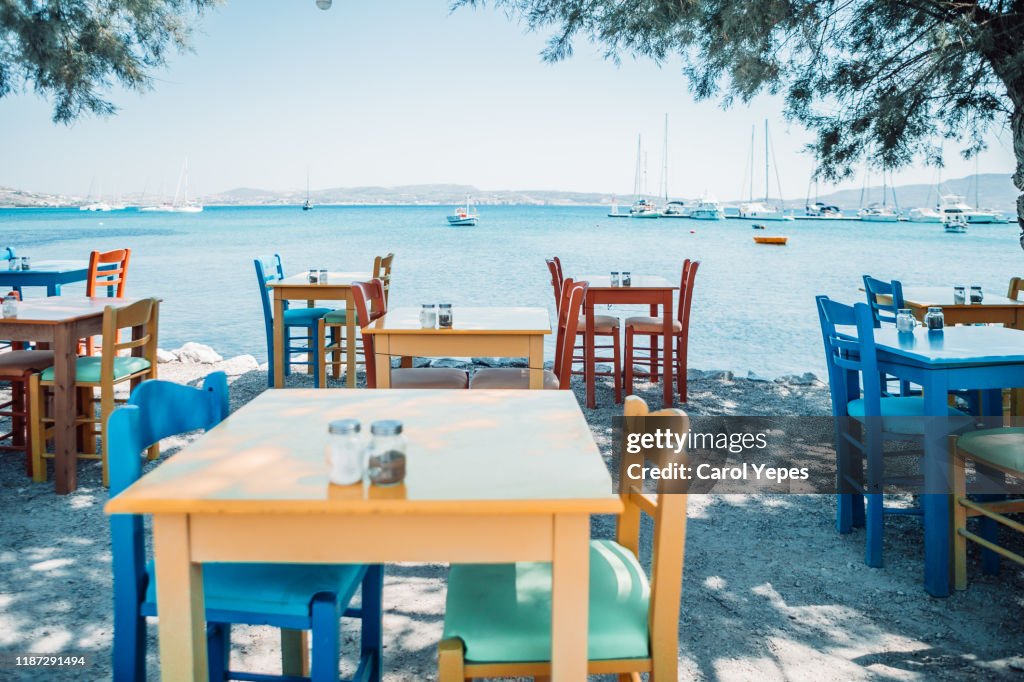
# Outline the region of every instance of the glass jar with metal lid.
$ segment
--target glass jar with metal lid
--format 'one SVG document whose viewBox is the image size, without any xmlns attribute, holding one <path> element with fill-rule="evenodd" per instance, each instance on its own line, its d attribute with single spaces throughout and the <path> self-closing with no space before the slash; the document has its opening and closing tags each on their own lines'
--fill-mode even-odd
<svg viewBox="0 0 1024 682">
<path fill-rule="evenodd" d="M 403 433 L 403 423 L 397 420 L 382 420 L 371 423 L 372 438 L 367 453 L 367 476 L 372 484 L 385 486 L 398 484 L 404 481 L 406 473 L 407 443 Z"/>
</svg>

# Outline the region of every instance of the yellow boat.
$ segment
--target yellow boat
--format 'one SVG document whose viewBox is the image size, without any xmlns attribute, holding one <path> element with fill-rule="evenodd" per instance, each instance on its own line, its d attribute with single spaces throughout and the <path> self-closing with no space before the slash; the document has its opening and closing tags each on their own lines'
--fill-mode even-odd
<svg viewBox="0 0 1024 682">
<path fill-rule="evenodd" d="M 782 245 L 786 245 L 789 237 L 783 236 L 756 236 L 752 238 L 756 243 L 761 244 Z"/>
</svg>

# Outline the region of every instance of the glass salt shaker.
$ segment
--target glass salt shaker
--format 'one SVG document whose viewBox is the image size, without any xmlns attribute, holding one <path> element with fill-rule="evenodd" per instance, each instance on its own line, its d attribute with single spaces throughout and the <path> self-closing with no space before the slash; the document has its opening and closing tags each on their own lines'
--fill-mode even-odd
<svg viewBox="0 0 1024 682">
<path fill-rule="evenodd" d="M 438 327 L 442 329 L 451 329 L 453 325 L 453 320 L 452 305 L 449 303 L 438 304 L 438 311 L 437 315 Z"/>
<path fill-rule="evenodd" d="M 308 282 L 311 284 L 315 284 L 319 282 L 319 271 L 316 269 L 310 269 L 308 272 Z"/>
<path fill-rule="evenodd" d="M 433 304 L 422 304 L 420 315 L 420 319 L 421 327 L 429 329 L 437 327 L 437 315 L 436 306 Z"/>
<path fill-rule="evenodd" d="M 912 333 L 917 323 L 910 309 L 899 309 L 896 316 L 896 325 L 898 333 Z"/>
<path fill-rule="evenodd" d="M 319 269 L 319 275 L 318 282 L 321 284 L 328 284 L 328 270 L 324 269 Z"/>
<path fill-rule="evenodd" d="M 20 259 L 16 257 L 13 257 L 8 260 L 8 269 L 11 271 L 20 270 Z"/>
<path fill-rule="evenodd" d="M 18 311 L 18 297 L 14 292 L 10 292 L 4 297 L 2 305 L 2 316 L 5 318 L 16 318 Z"/>
<path fill-rule="evenodd" d="M 966 287 L 963 285 L 958 285 L 953 288 L 954 293 L 953 296 L 953 300 L 955 305 L 962 305 L 967 302 L 966 293 Z"/>
<path fill-rule="evenodd" d="M 623 271 L 621 275 L 621 284 L 623 287 L 627 287 L 631 286 L 631 272 L 627 271 Z"/>
<path fill-rule="evenodd" d="M 371 484 L 386 486 L 399 484 L 404 481 L 406 473 L 407 443 L 405 438 L 402 434 L 403 428 L 402 422 L 397 420 L 382 420 L 371 423 L 372 438 L 367 453 L 367 474 Z"/>
<path fill-rule="evenodd" d="M 331 421 L 328 426 L 328 441 L 326 449 L 326 455 L 329 468 L 329 479 L 333 484 L 342 485 L 350 485 L 360 482 L 363 477 L 365 446 L 361 433 L 361 422 L 356 419 L 343 419 Z"/>
<path fill-rule="evenodd" d="M 930 331 L 941 331 L 944 326 L 944 315 L 941 307 L 929 307 L 924 319 L 924 326 Z"/>
<path fill-rule="evenodd" d="M 618 287 L 620 284 L 620 273 L 616 271 L 610 272 L 611 287 Z"/>
<path fill-rule="evenodd" d="M 982 304 L 984 296 L 983 294 L 982 287 L 980 284 L 972 284 L 970 287 L 970 302 L 973 304 Z"/>
</svg>

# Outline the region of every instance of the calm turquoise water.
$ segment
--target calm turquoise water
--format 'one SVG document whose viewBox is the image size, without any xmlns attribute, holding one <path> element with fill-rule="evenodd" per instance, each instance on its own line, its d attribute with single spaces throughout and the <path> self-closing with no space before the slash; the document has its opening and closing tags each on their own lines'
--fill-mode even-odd
<svg viewBox="0 0 1024 682">
<path fill-rule="evenodd" d="M 0 210 L 0 247 L 7 245 L 34 259 L 87 258 L 90 249 L 132 248 L 129 294 L 162 296 L 161 347 L 174 348 L 191 339 L 210 344 L 225 356 L 247 353 L 265 361 L 264 329 L 252 259 L 261 254 L 281 253 L 288 274 L 318 266 L 338 270 L 370 270 L 374 254 L 396 252 L 391 305 L 409 305 L 444 300 L 459 305 L 551 305 L 553 300 L 544 258 L 559 254 L 569 277 L 618 270 L 661 275 L 677 280 L 684 257 L 702 261 L 695 288 L 689 366 L 702 369 L 722 368 L 770 376 L 824 369 L 813 299 L 820 292 L 845 301 L 861 300 L 860 275 L 902 279 L 906 285 L 947 285 L 980 282 L 986 290 L 1003 294 L 1010 276 L 1024 275 L 1024 256 L 1017 244 L 1016 225 L 971 226 L 969 235 L 946 235 L 935 225 L 802 221 L 770 225 L 767 232 L 788 234 L 788 247 L 755 246 L 750 221 L 732 220 L 713 224 L 687 220 L 618 220 L 605 218 L 605 208 L 481 207 L 482 220 L 476 228 L 448 228 L 443 207 L 320 207 L 305 213 L 294 207 L 210 208 L 197 215 L 121 212 L 101 214 L 69 210 Z"/>
</svg>

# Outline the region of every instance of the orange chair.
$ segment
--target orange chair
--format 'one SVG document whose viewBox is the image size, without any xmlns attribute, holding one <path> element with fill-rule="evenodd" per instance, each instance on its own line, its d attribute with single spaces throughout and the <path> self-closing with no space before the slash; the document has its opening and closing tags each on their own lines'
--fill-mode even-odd
<svg viewBox="0 0 1024 682">
<path fill-rule="evenodd" d="M 468 372 L 453 368 L 393 368 L 391 372 L 391 387 L 398 389 L 466 389 L 468 385 Z M 352 291 L 358 320 L 365 327 L 386 314 L 387 307 L 383 280 L 374 279 L 369 282 L 361 282 L 353 283 Z M 376 387 L 376 367 L 373 335 L 363 335 L 363 348 L 367 387 L 372 389 Z"/>
<path fill-rule="evenodd" d="M 622 368 L 619 337 L 620 321 L 616 316 L 594 314 L 595 342 L 595 376 L 613 376 L 616 403 L 621 402 L 622 382 L 621 384 Z M 560 259 L 556 256 L 546 261 L 550 274 L 556 305 L 559 305 L 564 278 Z M 575 346 L 572 362 L 576 365 L 584 365 L 586 360 L 583 342 Z M 577 335 L 585 338 L 586 330 L 586 319 L 582 309 L 577 327 Z M 596 372 L 596 364 L 600 362 L 613 362 L 613 372 Z M 597 337 L 607 337 L 611 340 L 610 344 L 597 345 Z M 598 352 L 612 349 L 612 357 L 600 356 Z M 572 374 L 583 375 L 585 370 L 574 370 Z"/>
<path fill-rule="evenodd" d="M 543 388 L 547 390 L 555 389 L 570 390 L 574 345 L 580 318 L 580 313 L 587 289 L 587 282 L 574 282 L 570 278 L 563 283 L 559 305 L 558 325 L 556 337 L 556 347 L 553 371 L 544 370 Z M 530 370 L 515 368 L 485 368 L 475 372 L 470 381 L 470 389 L 529 389 Z"/>
<path fill-rule="evenodd" d="M 90 255 L 89 268 L 86 284 L 86 296 L 93 297 L 104 295 L 117 298 L 124 298 L 128 266 L 131 253 L 130 249 L 126 248 L 106 252 L 92 251 Z M 99 349 L 95 344 L 94 339 L 90 337 L 79 344 L 79 355 L 95 355 Z"/>
<path fill-rule="evenodd" d="M 626 318 L 625 347 L 625 381 L 627 394 L 633 394 L 634 365 L 647 365 L 650 372 L 643 372 L 642 376 L 650 376 L 653 381 L 658 381 L 658 364 L 657 338 L 663 335 L 663 322 L 660 317 L 636 316 Z M 678 391 L 680 395 L 680 402 L 687 403 L 687 362 L 689 321 L 694 282 L 700 262 L 687 259 L 683 263 L 676 318 L 673 322 L 673 330 L 672 335 L 676 343 L 675 358 Z M 651 337 L 651 345 L 647 347 L 635 347 L 634 336 L 639 334 Z M 647 356 L 634 357 L 636 350 L 647 351 Z M 667 350 L 667 338 L 664 342 Z"/>
</svg>

